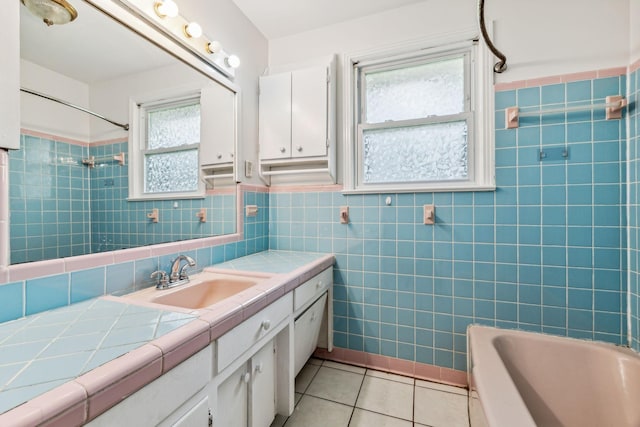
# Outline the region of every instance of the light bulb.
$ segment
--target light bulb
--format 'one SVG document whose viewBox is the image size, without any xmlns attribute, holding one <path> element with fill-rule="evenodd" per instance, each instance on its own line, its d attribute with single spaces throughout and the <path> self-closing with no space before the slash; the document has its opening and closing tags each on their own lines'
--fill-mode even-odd
<svg viewBox="0 0 640 427">
<path fill-rule="evenodd" d="M 201 26 L 195 22 L 190 22 L 190 23 L 186 25 L 183 27 L 185 35 L 189 38 L 197 38 L 201 37 L 203 32 Z"/>
<path fill-rule="evenodd" d="M 209 42 L 206 47 L 207 52 L 211 54 L 214 54 L 218 52 L 222 49 L 222 46 L 220 42 L 218 41 L 211 41 L 213 42 Z"/>
<path fill-rule="evenodd" d="M 154 9 L 157 15 L 161 18 L 170 17 L 168 18 L 173 18 L 177 16 L 179 12 L 177 4 L 172 0 L 163 0 L 161 1 L 156 1 L 154 5 Z"/>
<path fill-rule="evenodd" d="M 238 56 L 234 55 L 229 55 L 225 60 L 227 65 L 232 68 L 238 68 L 240 64 L 240 60 Z"/>
</svg>

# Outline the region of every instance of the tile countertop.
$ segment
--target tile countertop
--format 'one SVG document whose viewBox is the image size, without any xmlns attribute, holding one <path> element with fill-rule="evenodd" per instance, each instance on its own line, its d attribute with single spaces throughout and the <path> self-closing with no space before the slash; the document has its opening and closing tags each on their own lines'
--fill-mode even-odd
<svg viewBox="0 0 640 427">
<path fill-rule="evenodd" d="M 249 289 L 204 309 L 188 310 L 147 303 L 137 303 L 117 297 L 102 297 L 0 324 L 0 425 L 12 426 L 48 424 L 66 426 L 83 424 L 94 418 L 205 347 L 214 340 L 263 308 L 333 264 L 334 255 L 281 251 L 265 251 L 212 266 L 206 269 L 261 272 L 276 274 Z"/>
</svg>

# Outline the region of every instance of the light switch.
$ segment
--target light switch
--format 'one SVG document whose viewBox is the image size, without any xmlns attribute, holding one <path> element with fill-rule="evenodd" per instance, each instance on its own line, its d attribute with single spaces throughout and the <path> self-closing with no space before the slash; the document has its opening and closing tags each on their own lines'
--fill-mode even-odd
<svg viewBox="0 0 640 427">
<path fill-rule="evenodd" d="M 424 221 L 423 223 L 427 225 L 431 225 L 435 223 L 435 206 L 433 205 L 424 205 L 423 208 L 423 215 Z"/>
</svg>

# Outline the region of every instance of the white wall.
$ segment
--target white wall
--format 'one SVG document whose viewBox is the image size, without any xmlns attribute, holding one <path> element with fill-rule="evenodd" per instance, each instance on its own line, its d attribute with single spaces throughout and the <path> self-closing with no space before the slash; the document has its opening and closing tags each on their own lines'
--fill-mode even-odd
<svg viewBox="0 0 640 427">
<path fill-rule="evenodd" d="M 89 116 L 77 110 L 30 94 L 21 93 L 20 100 L 20 123 L 22 128 L 74 139 L 85 142 L 89 141 Z M 88 85 L 28 61 L 20 60 L 20 70 L 21 86 L 35 91 L 55 97 L 85 108 L 89 108 L 89 89 Z"/>
<path fill-rule="evenodd" d="M 244 149 L 241 155 L 248 160 L 252 160 L 257 167 L 258 149 L 258 76 L 262 74 L 268 65 L 268 44 L 266 39 L 239 9 L 232 0 L 180 0 L 180 13 L 187 18 L 197 20 L 203 28 L 206 34 L 219 40 L 227 52 L 238 55 L 241 61 L 241 65 L 236 71 L 234 82 L 241 88 L 241 109 L 239 143 Z M 254 172 L 254 178 L 244 180 L 247 182 L 260 183 Z"/>
<path fill-rule="evenodd" d="M 488 0 L 485 6 L 486 21 L 494 21 L 494 39 L 496 46 L 507 55 L 509 70 L 495 78 L 499 83 L 546 76 L 624 66 L 629 63 L 629 2 L 638 10 L 638 0 L 544 0 L 534 1 Z M 413 39 L 431 37 L 439 34 L 477 28 L 477 0 L 428 0 L 416 4 L 287 37 L 269 40 L 269 62 L 271 66 L 300 62 L 310 57 L 330 54 L 360 51 Z"/>
<path fill-rule="evenodd" d="M 629 0 L 630 4 L 629 6 L 630 32 L 630 62 L 632 63 L 640 59 L 640 0 Z"/>
</svg>

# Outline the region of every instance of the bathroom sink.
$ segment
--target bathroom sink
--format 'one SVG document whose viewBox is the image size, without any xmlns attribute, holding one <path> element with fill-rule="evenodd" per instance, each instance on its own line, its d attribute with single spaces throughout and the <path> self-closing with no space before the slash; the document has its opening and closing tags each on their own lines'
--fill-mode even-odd
<svg viewBox="0 0 640 427">
<path fill-rule="evenodd" d="M 259 283 L 267 278 L 263 275 L 250 276 L 204 272 L 192 277 L 189 283 L 165 290 L 158 290 L 154 288 L 148 288 L 122 297 L 129 299 L 191 309 L 197 309 L 207 307 L 237 294 Z"/>
</svg>

